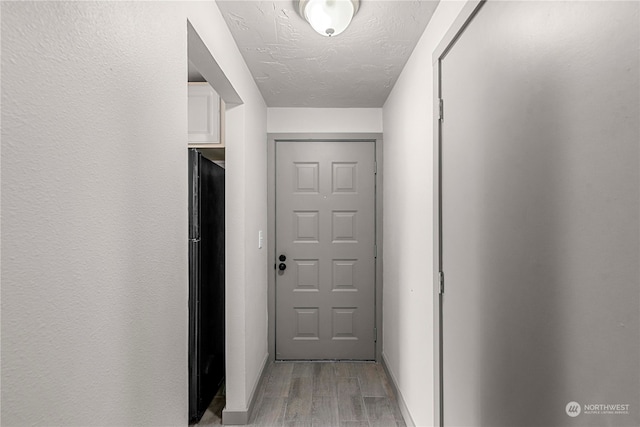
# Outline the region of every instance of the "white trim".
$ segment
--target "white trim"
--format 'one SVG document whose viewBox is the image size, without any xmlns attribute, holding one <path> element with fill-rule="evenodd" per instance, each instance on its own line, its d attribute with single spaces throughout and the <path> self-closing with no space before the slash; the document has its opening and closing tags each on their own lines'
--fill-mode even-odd
<svg viewBox="0 0 640 427">
<path fill-rule="evenodd" d="M 393 389 L 394 394 L 405 423 L 409 427 L 415 427 L 416 425 L 412 418 L 408 408 L 400 391 L 398 385 L 397 380 L 393 374 L 388 368 L 384 351 L 381 358 L 381 363 L 388 377 L 391 381 L 391 385 Z"/>
<path fill-rule="evenodd" d="M 248 425 L 256 405 L 256 401 L 265 378 L 265 374 L 270 361 L 269 354 L 265 354 L 259 376 L 259 381 L 255 382 L 255 385 L 251 393 L 247 410 L 243 411 L 229 411 L 223 408 L 222 415 L 222 425 Z"/>
</svg>

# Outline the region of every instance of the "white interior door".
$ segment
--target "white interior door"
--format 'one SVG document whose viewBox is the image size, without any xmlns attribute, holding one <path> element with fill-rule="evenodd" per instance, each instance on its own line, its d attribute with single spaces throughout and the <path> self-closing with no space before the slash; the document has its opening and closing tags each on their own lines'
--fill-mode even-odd
<svg viewBox="0 0 640 427">
<path fill-rule="evenodd" d="M 375 168 L 375 147 L 372 141 L 276 141 L 276 263 L 283 268 L 276 276 L 276 360 L 305 359 L 334 359 L 375 360 Z"/>
<path fill-rule="evenodd" d="M 451 426 L 640 426 L 639 192 L 640 96 L 638 2 L 486 2 L 441 62 L 441 87 L 444 110 L 441 147 L 442 201 L 442 259 L 445 282 L 443 301 L 443 386 L 444 424 Z M 599 405 L 619 405 L 609 412 Z"/>
</svg>

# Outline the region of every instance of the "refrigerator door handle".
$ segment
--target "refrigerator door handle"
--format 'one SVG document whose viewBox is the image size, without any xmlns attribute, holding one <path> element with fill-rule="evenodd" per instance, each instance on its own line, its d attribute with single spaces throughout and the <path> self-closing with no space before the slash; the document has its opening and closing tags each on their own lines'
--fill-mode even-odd
<svg viewBox="0 0 640 427">
<path fill-rule="evenodd" d="M 200 238 L 200 205 L 201 201 L 200 178 L 200 153 L 194 149 L 189 149 L 189 161 L 188 165 L 189 173 L 188 181 L 190 190 L 189 205 L 189 238 Z"/>
</svg>

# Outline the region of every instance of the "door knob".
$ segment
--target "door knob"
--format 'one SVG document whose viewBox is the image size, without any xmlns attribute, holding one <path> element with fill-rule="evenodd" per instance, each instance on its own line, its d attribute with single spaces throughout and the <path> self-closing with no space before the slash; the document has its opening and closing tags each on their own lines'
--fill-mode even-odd
<svg viewBox="0 0 640 427">
<path fill-rule="evenodd" d="M 282 253 L 279 257 L 279 260 L 282 262 L 286 261 L 286 256 L 283 254 Z"/>
<path fill-rule="evenodd" d="M 280 263 L 278 267 L 280 271 L 284 271 L 287 267 L 286 264 L 282 263 Z"/>
</svg>

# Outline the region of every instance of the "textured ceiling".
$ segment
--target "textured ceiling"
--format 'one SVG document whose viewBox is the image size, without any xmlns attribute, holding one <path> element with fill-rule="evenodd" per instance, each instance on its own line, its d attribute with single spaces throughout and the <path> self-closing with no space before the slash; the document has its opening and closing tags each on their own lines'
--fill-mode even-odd
<svg viewBox="0 0 640 427">
<path fill-rule="evenodd" d="M 437 6 L 438 1 L 361 0 L 360 9 L 345 32 L 332 38 L 322 36 L 316 33 L 298 13 L 296 0 L 280 1 L 217 0 L 218 5 L 245 60 L 266 102 L 269 107 L 381 107 L 388 95 Z"/>
</svg>

